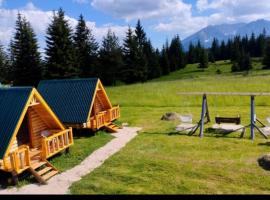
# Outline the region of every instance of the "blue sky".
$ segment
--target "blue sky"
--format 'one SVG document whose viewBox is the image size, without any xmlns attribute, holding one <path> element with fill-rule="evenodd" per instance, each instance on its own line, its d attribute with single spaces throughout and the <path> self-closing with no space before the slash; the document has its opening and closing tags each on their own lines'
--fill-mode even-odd
<svg viewBox="0 0 270 200">
<path fill-rule="evenodd" d="M 65 11 L 68 19 L 73 27 L 76 25 L 76 20 L 81 13 L 87 21 L 88 26 L 92 29 L 96 39 L 100 42 L 107 31 L 109 27 L 116 33 L 120 40 L 124 38 L 128 25 L 134 27 L 138 18 L 140 18 L 147 34 L 151 39 L 154 46 L 160 48 L 167 38 L 170 39 L 174 34 L 179 34 L 181 39 L 183 39 L 201 29 L 209 25 L 225 23 L 248 22 L 263 18 L 270 20 L 270 0 L 259 1 L 247 0 L 0 0 L 0 43 L 7 45 L 14 32 L 14 25 L 18 11 L 20 12 L 29 20 L 38 36 L 41 48 L 45 48 L 45 35 L 46 29 L 52 15 L 52 10 L 56 10 L 61 6 Z"/>
</svg>

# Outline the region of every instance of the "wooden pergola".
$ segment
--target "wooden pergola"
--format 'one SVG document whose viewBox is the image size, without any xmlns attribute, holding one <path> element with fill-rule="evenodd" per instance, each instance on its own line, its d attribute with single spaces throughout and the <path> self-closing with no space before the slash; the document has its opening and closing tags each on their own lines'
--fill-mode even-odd
<svg viewBox="0 0 270 200">
<path fill-rule="evenodd" d="M 202 101 L 202 106 L 201 117 L 198 125 L 198 129 L 200 126 L 200 135 L 199 135 L 202 139 L 203 135 L 204 121 L 205 115 L 207 118 L 209 123 L 210 119 L 208 111 L 207 96 L 211 95 L 220 96 L 250 96 L 250 124 L 245 127 L 250 127 L 250 136 L 253 141 L 255 138 L 255 134 L 254 129 L 256 128 L 266 139 L 267 137 L 260 129 L 256 124 L 255 113 L 255 97 L 258 96 L 270 96 L 270 93 L 266 92 L 179 92 L 178 95 L 200 96 L 202 96 L 203 100 Z M 261 123 L 258 119 L 257 121 Z"/>
</svg>

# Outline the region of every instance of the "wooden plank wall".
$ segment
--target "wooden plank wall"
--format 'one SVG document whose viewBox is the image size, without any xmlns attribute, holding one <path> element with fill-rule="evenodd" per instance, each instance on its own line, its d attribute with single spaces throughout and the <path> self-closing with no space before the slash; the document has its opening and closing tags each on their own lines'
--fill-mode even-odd
<svg viewBox="0 0 270 200">
<path fill-rule="evenodd" d="M 41 138 L 42 140 L 41 132 L 48 129 L 47 125 L 44 122 L 41 118 L 35 111 L 32 107 L 31 109 L 28 110 L 30 119 L 28 120 L 31 120 L 32 128 L 32 142 L 33 148 L 40 148 L 41 146 Z"/>
</svg>

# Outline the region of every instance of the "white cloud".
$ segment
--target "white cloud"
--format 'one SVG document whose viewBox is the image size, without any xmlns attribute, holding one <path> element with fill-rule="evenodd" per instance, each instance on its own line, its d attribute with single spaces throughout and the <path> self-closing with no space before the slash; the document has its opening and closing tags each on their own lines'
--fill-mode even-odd
<svg viewBox="0 0 270 200">
<path fill-rule="evenodd" d="M 91 3 L 92 6 L 97 9 L 110 14 L 117 17 L 124 19 L 127 21 L 140 18 L 141 19 L 157 18 L 161 18 L 169 16 L 173 16 L 181 13 L 185 13 L 191 9 L 191 5 L 183 3 L 182 0 L 126 0 L 93 0 Z"/>
<path fill-rule="evenodd" d="M 85 4 L 89 3 L 89 0 L 72 0 L 73 2 L 81 4 Z"/>
<path fill-rule="evenodd" d="M 0 43 L 1 43 L 7 46 L 14 33 L 15 21 L 16 21 L 18 12 L 19 12 L 28 20 L 29 20 L 33 28 L 39 39 L 39 44 L 43 50 L 45 46 L 45 40 L 46 30 L 48 26 L 51 21 L 53 15 L 53 11 L 43 11 L 35 7 L 33 3 L 28 3 L 26 6 L 20 9 L 8 9 L 0 8 Z M 100 26 L 96 26 L 96 23 L 94 22 L 87 21 L 87 25 L 91 28 L 94 35 L 99 43 L 104 35 L 105 36 L 109 28 L 116 33 L 120 40 L 125 36 L 125 33 L 129 27 L 125 26 L 120 26 L 112 24 Z M 73 29 L 77 24 L 77 19 L 72 17 L 66 16 L 66 18 L 69 22 L 70 25 Z"/>
<path fill-rule="evenodd" d="M 91 5 L 95 8 L 113 16 L 127 21 L 139 19 L 151 19 L 151 27 L 156 31 L 164 33 L 168 32 L 179 34 L 181 38 L 184 38 L 206 26 L 225 23 L 248 22 L 262 18 L 270 20 L 270 0 L 259 1 L 249 0 L 197 0 L 196 5 L 191 5 L 188 1 L 178 0 L 103 0 L 92 0 Z M 211 14 L 207 14 L 209 10 Z"/>
</svg>

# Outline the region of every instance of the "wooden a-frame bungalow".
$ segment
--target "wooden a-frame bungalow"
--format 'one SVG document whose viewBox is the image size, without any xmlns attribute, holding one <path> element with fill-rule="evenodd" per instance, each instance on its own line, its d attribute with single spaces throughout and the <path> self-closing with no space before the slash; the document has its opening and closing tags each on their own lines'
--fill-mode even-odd
<svg viewBox="0 0 270 200">
<path fill-rule="evenodd" d="M 58 173 L 58 171 L 47 159 L 60 152 L 69 148 L 73 143 L 72 128 L 66 129 L 64 126 L 35 88 L 27 87 L 18 88 L 6 88 L 0 89 L 0 170 L 12 173 L 14 182 L 18 182 L 18 175 L 27 170 L 34 175 L 38 182 L 45 184 L 47 180 Z"/>
<path fill-rule="evenodd" d="M 98 78 L 89 78 L 87 79 L 74 79 L 52 80 L 44 80 L 40 82 L 38 86 L 38 90 L 40 93 L 48 103 L 52 109 L 66 126 L 80 129 L 84 128 L 86 129 L 90 129 L 95 131 L 101 128 L 103 128 L 112 133 L 117 132 L 118 127 L 112 122 L 120 117 L 120 110 L 119 106 L 112 106 L 112 105 L 101 82 Z"/>
</svg>

